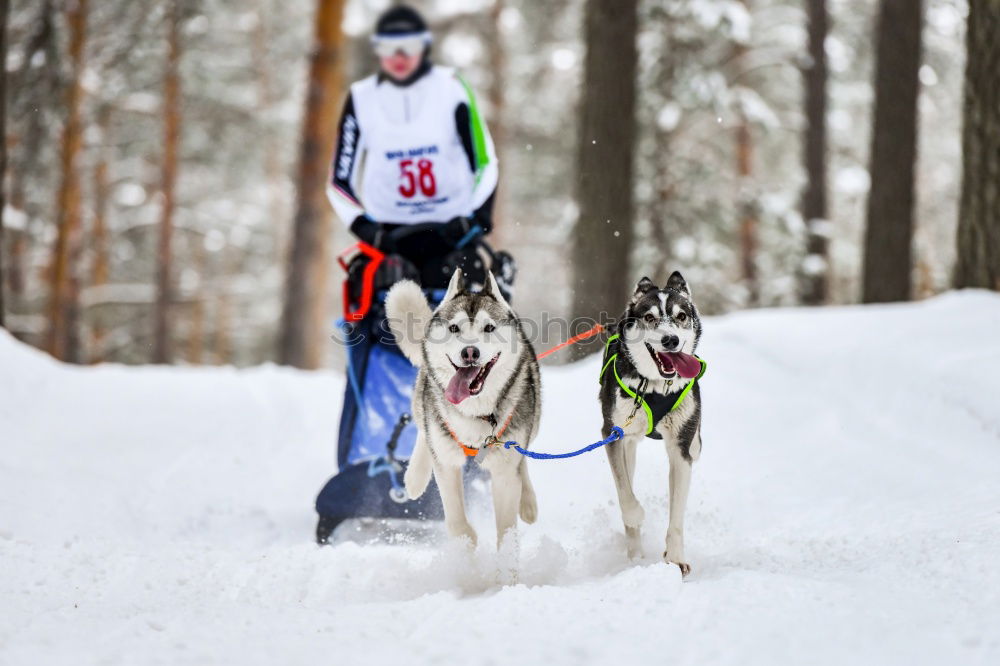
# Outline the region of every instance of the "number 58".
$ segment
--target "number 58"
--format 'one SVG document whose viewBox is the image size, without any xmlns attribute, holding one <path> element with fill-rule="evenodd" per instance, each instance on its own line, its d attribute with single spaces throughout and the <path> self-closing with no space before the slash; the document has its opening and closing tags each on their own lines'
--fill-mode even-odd
<svg viewBox="0 0 1000 666">
<path fill-rule="evenodd" d="M 398 188 L 401 195 L 406 198 L 412 198 L 416 194 L 418 187 L 422 195 L 430 198 L 436 194 L 436 181 L 433 172 L 433 163 L 427 159 L 420 159 L 414 167 L 414 160 L 407 159 L 400 162 L 401 176 L 401 183 Z"/>
</svg>

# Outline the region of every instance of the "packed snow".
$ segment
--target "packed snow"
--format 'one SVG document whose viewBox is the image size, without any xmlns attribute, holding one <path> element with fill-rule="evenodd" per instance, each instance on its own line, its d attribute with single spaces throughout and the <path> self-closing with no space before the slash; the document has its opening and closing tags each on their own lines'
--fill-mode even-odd
<svg viewBox="0 0 1000 666">
<path fill-rule="evenodd" d="M 263 367 L 248 370 L 64 366 L 0 333 L 0 664 L 391 663 L 702 664 L 1000 664 L 1000 295 L 966 291 L 908 305 L 760 311 L 707 319 L 700 353 L 710 364 L 704 380 L 704 454 L 696 465 L 686 530 L 690 577 L 660 560 L 666 526 L 666 456 L 660 443 L 649 440 L 640 448 L 637 486 L 646 511 L 643 561 L 627 562 L 620 518 L 604 453 L 530 464 L 541 508 L 538 523 L 522 527 L 516 584 L 505 584 L 514 556 L 494 549 L 489 507 L 474 509 L 481 545 L 471 555 L 433 530 L 422 536 L 375 542 L 349 525 L 334 547 L 313 544 L 313 497 L 334 470 L 334 443 L 343 383 L 339 375 Z M 544 419 L 536 450 L 571 450 L 598 438 L 597 358 L 544 370 Z"/>
</svg>

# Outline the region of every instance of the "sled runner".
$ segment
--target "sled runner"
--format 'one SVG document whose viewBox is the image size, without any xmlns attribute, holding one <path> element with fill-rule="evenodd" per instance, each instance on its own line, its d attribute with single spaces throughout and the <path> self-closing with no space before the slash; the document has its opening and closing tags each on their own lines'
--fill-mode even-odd
<svg viewBox="0 0 1000 666">
<path fill-rule="evenodd" d="M 493 270 L 504 296 L 509 299 L 515 272 L 513 257 L 504 252 L 495 252 L 479 239 L 471 239 L 471 243 L 420 271 L 401 256 L 384 253 L 362 242 L 344 251 L 337 260 L 345 271 L 343 318 L 336 323 L 346 350 L 347 379 L 337 443 L 337 472 L 319 492 L 315 505 L 319 518 L 315 535 L 318 543 L 327 544 L 334 530 L 344 521 L 353 518 L 443 520 L 443 509 L 436 489 L 430 489 L 417 500 L 408 499 L 402 481 L 407 459 L 411 456 L 417 434 L 410 415 L 412 391 L 418 370 L 400 352 L 385 320 L 384 300 L 389 288 L 401 279 L 420 281 L 430 302 L 435 305 L 443 298 L 446 288 L 435 286 L 435 271 L 447 276 L 460 266 L 473 284 L 483 284 L 487 270 Z M 406 236 L 427 231 L 427 224 L 399 230 L 399 242 L 405 242 Z M 474 465 L 467 468 L 466 474 L 479 474 Z"/>
</svg>

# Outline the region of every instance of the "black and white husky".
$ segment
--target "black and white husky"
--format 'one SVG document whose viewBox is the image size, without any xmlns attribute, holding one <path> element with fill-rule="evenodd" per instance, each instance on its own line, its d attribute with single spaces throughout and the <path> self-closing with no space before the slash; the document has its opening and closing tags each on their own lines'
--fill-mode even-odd
<svg viewBox="0 0 1000 666">
<path fill-rule="evenodd" d="M 404 479 L 408 495 L 415 499 L 424 493 L 433 472 L 442 498 L 447 529 L 452 536 L 468 537 L 475 546 L 476 534 L 466 517 L 463 487 L 463 468 L 468 457 L 472 455 L 491 475 L 498 544 L 516 525 L 518 513 L 527 524 L 536 521 L 537 503 L 524 457 L 501 446 L 485 447 L 488 442 L 515 440 L 525 449 L 537 433 L 540 415 L 540 379 L 537 361 L 518 319 L 502 295 L 491 273 L 481 293 L 466 292 L 461 270 L 456 270 L 441 304 L 433 312 L 417 283 L 402 281 L 390 290 L 385 304 L 393 336 L 408 359 L 419 367 L 413 398 L 414 421 L 418 429 L 416 445 Z"/>
<path fill-rule="evenodd" d="M 633 491 L 637 444 L 644 436 L 665 441 L 669 460 L 669 523 L 666 537 L 665 560 L 677 564 L 685 575 L 691 571 L 684 554 L 683 522 L 693 462 L 701 453 L 701 396 L 697 381 L 705 365 L 694 355 L 701 335 L 701 323 L 689 287 L 679 272 L 674 272 L 662 290 L 646 277 L 637 283 L 634 294 L 608 343 L 602 365 L 600 395 L 603 417 L 603 433 L 606 438 L 615 424 L 623 428 L 625 437 L 606 448 L 618 496 L 626 534 L 629 558 L 641 555 L 640 533 L 644 512 Z"/>
</svg>

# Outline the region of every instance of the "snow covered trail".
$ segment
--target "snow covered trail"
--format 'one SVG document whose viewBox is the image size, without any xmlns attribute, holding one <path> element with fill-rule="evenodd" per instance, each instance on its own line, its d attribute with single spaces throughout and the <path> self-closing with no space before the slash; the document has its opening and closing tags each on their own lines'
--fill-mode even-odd
<svg viewBox="0 0 1000 666">
<path fill-rule="evenodd" d="M 701 352 L 710 364 L 705 380 L 704 454 L 695 469 L 686 533 L 692 575 L 682 583 L 677 569 L 660 562 L 666 526 L 666 457 L 659 442 L 648 441 L 640 448 L 637 486 L 646 511 L 644 562 L 629 564 L 605 455 L 531 463 L 541 513 L 537 524 L 521 528 L 520 585 L 498 585 L 510 556 L 493 552 L 489 508 L 478 508 L 472 517 L 483 542 L 473 556 L 440 539 L 383 544 L 345 542 L 322 550 L 311 543 L 313 496 L 331 472 L 341 381 L 336 376 L 268 367 L 234 370 L 62 366 L 0 334 L 0 664 L 305 663 L 327 658 L 347 663 L 629 663 L 730 664 L 819 663 L 994 664 L 1000 659 L 1000 296 L 968 291 L 910 305 L 751 312 L 708 320 Z M 597 439 L 596 360 L 544 371 L 545 411 L 537 450 L 566 451 Z"/>
</svg>

